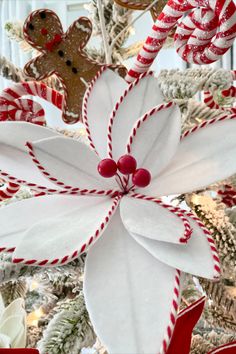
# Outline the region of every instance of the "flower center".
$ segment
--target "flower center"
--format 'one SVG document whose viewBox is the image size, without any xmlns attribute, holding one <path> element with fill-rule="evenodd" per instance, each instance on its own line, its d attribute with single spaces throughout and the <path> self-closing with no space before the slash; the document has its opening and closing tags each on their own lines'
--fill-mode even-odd
<svg viewBox="0 0 236 354">
<path fill-rule="evenodd" d="M 150 172 L 146 169 L 142 168 L 137 168 L 137 161 L 133 156 L 129 155 L 124 155 L 119 158 L 117 163 L 111 158 L 102 159 L 98 165 L 98 171 L 101 176 L 105 178 L 110 178 L 116 176 L 118 185 L 122 190 L 123 194 L 127 194 L 136 187 L 140 187 L 143 188 L 149 185 L 151 181 L 151 176 Z M 119 172 L 125 176 L 120 176 Z M 132 185 L 130 185 L 130 178 L 132 182 Z"/>
</svg>

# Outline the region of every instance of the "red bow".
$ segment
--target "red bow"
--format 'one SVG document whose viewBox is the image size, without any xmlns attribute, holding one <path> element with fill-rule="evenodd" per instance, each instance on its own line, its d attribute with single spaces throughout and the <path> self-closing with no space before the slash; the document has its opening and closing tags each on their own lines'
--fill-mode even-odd
<svg viewBox="0 0 236 354">
<path fill-rule="evenodd" d="M 191 341 L 191 337 L 193 329 L 201 315 L 204 307 L 205 298 L 203 297 L 179 313 L 175 326 L 171 341 L 166 354 L 189 354 L 190 352 Z M 236 342 L 232 342 L 219 347 L 207 353 L 210 354 L 236 354 Z"/>
<path fill-rule="evenodd" d="M 62 36 L 60 34 L 56 34 L 53 39 L 45 44 L 45 46 L 48 51 L 52 51 L 54 46 L 58 44 L 62 41 Z"/>
</svg>

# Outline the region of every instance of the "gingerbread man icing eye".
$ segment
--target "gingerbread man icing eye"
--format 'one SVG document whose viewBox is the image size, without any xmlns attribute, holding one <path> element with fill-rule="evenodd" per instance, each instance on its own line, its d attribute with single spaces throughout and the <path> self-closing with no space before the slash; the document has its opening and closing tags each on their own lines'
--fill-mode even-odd
<svg viewBox="0 0 236 354">
<path fill-rule="evenodd" d="M 40 12 L 39 15 L 41 19 L 45 19 L 46 17 L 46 12 Z"/>
</svg>

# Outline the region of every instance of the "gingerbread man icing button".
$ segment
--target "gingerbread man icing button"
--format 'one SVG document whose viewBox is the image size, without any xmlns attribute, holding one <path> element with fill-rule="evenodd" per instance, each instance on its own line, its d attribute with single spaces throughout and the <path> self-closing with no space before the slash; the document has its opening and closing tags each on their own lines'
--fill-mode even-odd
<svg viewBox="0 0 236 354">
<path fill-rule="evenodd" d="M 62 83 L 64 90 L 63 115 L 62 116 L 64 121 L 69 124 L 73 124 L 80 120 L 82 103 L 83 97 L 86 90 L 86 83 L 89 83 L 102 67 L 102 65 L 87 57 L 83 50 L 91 35 L 92 31 L 92 25 L 89 19 L 85 17 L 81 17 L 70 26 L 66 33 L 63 32 L 62 26 L 59 18 L 53 11 L 42 9 L 31 13 L 26 20 L 24 26 L 24 35 L 28 43 L 41 52 L 41 54 L 27 63 L 24 69 L 27 75 L 37 80 L 41 80 L 54 74 L 58 76 Z M 115 65 L 110 68 L 119 71 L 120 66 Z M 121 68 L 124 77 L 127 70 Z"/>
</svg>

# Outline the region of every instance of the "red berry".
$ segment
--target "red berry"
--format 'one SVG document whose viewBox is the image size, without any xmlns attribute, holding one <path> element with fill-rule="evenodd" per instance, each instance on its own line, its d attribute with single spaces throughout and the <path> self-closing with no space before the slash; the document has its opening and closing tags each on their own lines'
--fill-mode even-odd
<svg viewBox="0 0 236 354">
<path fill-rule="evenodd" d="M 133 157 L 129 155 L 125 155 L 121 157 L 120 158 L 117 163 L 118 170 L 123 174 L 126 175 L 134 173 L 136 169 L 137 165 L 136 159 Z"/>
<path fill-rule="evenodd" d="M 98 165 L 98 171 L 100 175 L 106 178 L 108 178 L 112 177 L 116 174 L 117 170 L 117 166 L 116 162 L 112 159 L 107 158 L 102 160 L 101 160 L 99 164 Z"/>
<path fill-rule="evenodd" d="M 135 186 L 140 187 L 145 187 L 149 185 L 151 180 L 151 175 L 149 171 L 145 169 L 141 168 L 135 171 L 132 177 L 132 181 Z"/>
</svg>

